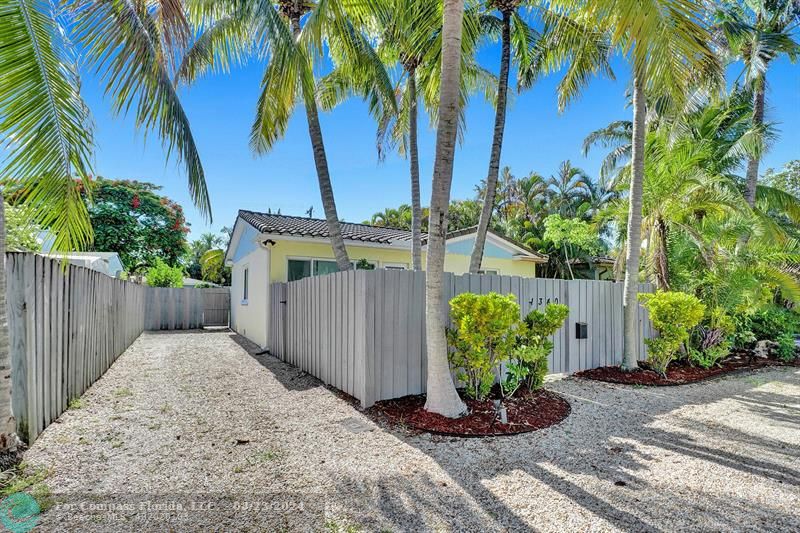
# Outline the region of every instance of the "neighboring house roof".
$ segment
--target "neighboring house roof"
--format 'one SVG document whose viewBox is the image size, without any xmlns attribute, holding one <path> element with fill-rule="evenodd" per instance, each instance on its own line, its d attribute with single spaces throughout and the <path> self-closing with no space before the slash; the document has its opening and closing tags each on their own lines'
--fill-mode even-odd
<svg viewBox="0 0 800 533">
<path fill-rule="evenodd" d="M 591 263 L 594 265 L 610 266 L 614 265 L 616 261 L 613 257 L 605 256 L 595 256 L 591 258 Z M 582 258 L 570 259 L 570 263 L 578 265 L 587 264 L 590 262 Z"/>
<path fill-rule="evenodd" d="M 255 212 L 246 210 L 240 210 L 236 221 L 242 220 L 246 222 L 261 234 L 299 238 L 329 239 L 327 221 L 323 219 Z M 341 222 L 343 240 L 403 247 L 407 248 L 411 246 L 412 235 L 410 230 L 372 225 Z M 490 230 L 489 237 L 502 242 L 521 256 L 536 261 L 547 261 L 547 255 L 536 252 L 524 245 Z M 452 232 L 447 235 L 447 241 L 468 236 L 477 232 L 477 226 Z M 225 256 L 229 260 L 229 254 L 234 243 L 232 238 Z M 423 236 L 423 245 L 427 243 L 427 236 Z M 236 224 L 233 232 L 236 236 Z"/>
<path fill-rule="evenodd" d="M 48 252 L 39 254 L 54 259 L 65 259 L 76 266 L 80 266 L 100 272 L 112 277 L 118 277 L 125 270 L 117 252 Z"/>
<path fill-rule="evenodd" d="M 322 238 L 329 238 L 327 220 L 302 217 L 261 213 L 241 210 L 238 215 L 262 233 L 281 235 L 300 236 Z M 398 241 L 411 241 L 411 231 L 400 229 L 343 222 L 340 225 L 343 238 L 349 240 L 389 244 Z"/>
</svg>

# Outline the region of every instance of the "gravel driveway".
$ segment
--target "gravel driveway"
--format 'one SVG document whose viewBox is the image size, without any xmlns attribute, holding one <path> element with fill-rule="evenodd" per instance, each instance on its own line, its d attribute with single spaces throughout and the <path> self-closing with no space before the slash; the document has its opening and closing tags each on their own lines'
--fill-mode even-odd
<svg viewBox="0 0 800 533">
<path fill-rule="evenodd" d="M 39 519 L 42 530 L 124 531 L 187 530 L 375 530 L 701 531 L 796 531 L 800 522 L 800 372 L 796 369 L 774 369 L 687 386 L 655 389 L 630 387 L 566 379 L 547 385 L 570 399 L 574 412 L 560 426 L 517 437 L 464 440 L 407 434 L 380 428 L 319 382 L 268 356 L 254 356 L 255 347 L 229 331 L 143 334 L 83 398 L 83 406 L 69 411 L 47 429 L 26 455 L 26 463 L 53 470 L 47 481 L 56 504 Z"/>
</svg>

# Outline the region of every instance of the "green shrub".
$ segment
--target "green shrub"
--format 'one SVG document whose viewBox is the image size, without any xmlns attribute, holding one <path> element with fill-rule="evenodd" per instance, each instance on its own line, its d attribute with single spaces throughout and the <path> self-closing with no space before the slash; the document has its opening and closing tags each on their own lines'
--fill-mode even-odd
<svg viewBox="0 0 800 533">
<path fill-rule="evenodd" d="M 147 285 L 155 287 L 183 287 L 183 270 L 179 267 L 171 267 L 158 258 L 155 264 L 148 269 L 146 275 Z"/>
<path fill-rule="evenodd" d="M 706 369 L 710 368 L 729 355 L 731 346 L 730 342 L 725 341 L 725 342 L 709 348 L 702 350 L 690 347 L 688 350 L 688 357 L 690 364 Z"/>
<path fill-rule="evenodd" d="M 800 318 L 794 311 L 772 304 L 763 309 L 756 312 L 751 319 L 751 328 L 755 336 L 756 340 L 769 340 L 776 341 L 782 334 L 794 334 L 800 332 Z"/>
<path fill-rule="evenodd" d="M 793 333 L 783 333 L 777 337 L 776 341 L 778 344 L 777 353 L 779 358 L 784 361 L 790 361 L 794 360 L 796 356 L 795 349 L 795 338 Z"/>
<path fill-rule="evenodd" d="M 699 324 L 705 313 L 705 306 L 695 296 L 680 292 L 659 291 L 654 294 L 640 294 L 639 298 L 643 305 L 649 312 L 650 319 L 659 333 L 659 337 L 645 340 L 649 350 L 647 361 L 654 370 L 664 376 L 669 363 L 674 360 L 681 345 L 689 339 L 690 330 Z"/>
<path fill-rule="evenodd" d="M 455 328 L 447 331 L 448 341 L 452 349 L 449 354 L 449 361 L 456 370 L 456 377 L 465 384 L 467 395 L 478 400 L 484 399 L 488 394 L 499 371 L 500 364 L 508 360 L 515 347 L 520 324 L 520 309 L 513 295 L 504 296 L 496 293 L 481 295 L 463 293 L 450 300 L 451 317 Z"/>
<path fill-rule="evenodd" d="M 504 394 L 511 395 L 524 383 L 529 390 L 535 390 L 541 387 L 548 370 L 547 359 L 553 348 L 553 344 L 549 339 L 563 324 L 569 314 L 569 308 L 565 304 L 546 304 L 544 311 L 534 310 L 530 311 L 524 320 L 518 340 L 518 345 L 515 349 L 512 356 L 512 362 L 507 365 L 507 377 L 503 384 Z"/>
</svg>

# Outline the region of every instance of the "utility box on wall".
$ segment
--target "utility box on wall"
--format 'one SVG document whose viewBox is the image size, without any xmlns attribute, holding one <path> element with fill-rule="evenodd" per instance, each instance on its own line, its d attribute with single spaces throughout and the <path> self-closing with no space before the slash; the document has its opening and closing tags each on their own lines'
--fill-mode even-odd
<svg viewBox="0 0 800 533">
<path fill-rule="evenodd" d="M 588 339 L 588 328 L 587 323 L 578 322 L 574 325 L 576 326 L 575 336 L 576 334 L 576 339 Z"/>
</svg>

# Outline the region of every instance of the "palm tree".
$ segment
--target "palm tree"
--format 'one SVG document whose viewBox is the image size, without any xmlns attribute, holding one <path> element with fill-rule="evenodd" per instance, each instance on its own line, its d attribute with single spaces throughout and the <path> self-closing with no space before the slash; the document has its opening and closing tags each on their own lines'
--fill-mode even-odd
<svg viewBox="0 0 800 533">
<path fill-rule="evenodd" d="M 192 0 L 194 20 L 202 33 L 185 54 L 178 69 L 177 81 L 191 82 L 207 71 L 227 71 L 231 65 L 240 64 L 250 57 L 263 58 L 265 48 L 269 52 L 251 135 L 251 147 L 258 154 L 267 153 L 284 134 L 296 103 L 301 100 L 304 108 L 329 236 L 339 270 L 349 270 L 351 265 L 342 236 L 326 155 L 315 96 L 314 61 L 327 51 L 335 65 L 346 65 L 348 71 L 357 73 L 359 79 L 371 79 L 383 102 L 393 102 L 392 86 L 379 59 L 365 37 L 354 25 L 363 21 L 368 14 L 363 5 L 354 3 L 353 10 L 347 10 L 339 0 L 322 1 L 315 3 L 302 0 L 280 0 L 276 2 L 253 2 Z"/>
<path fill-rule="evenodd" d="M 631 177 L 628 195 L 630 208 L 627 229 L 626 267 L 624 290 L 624 348 L 622 368 L 628 370 L 637 369 L 639 337 L 638 314 L 638 291 L 641 248 L 642 192 L 645 158 L 644 147 L 646 131 L 646 93 L 656 97 L 668 94 L 676 103 L 686 98 L 686 88 L 699 80 L 712 85 L 719 85 L 722 76 L 717 57 L 709 46 L 710 34 L 699 17 L 703 6 L 693 0 L 597 0 L 590 2 L 579 0 L 554 0 L 553 5 L 582 20 L 589 20 L 611 32 L 611 41 L 630 57 L 632 69 L 632 101 L 633 113 L 631 163 Z"/>
<path fill-rule="evenodd" d="M 499 80 L 495 108 L 495 121 L 483 205 L 471 255 L 469 271 L 476 274 L 481 266 L 487 232 L 493 213 L 505 124 L 509 74 L 512 52 L 519 71 L 518 87 L 530 88 L 541 74 L 560 69 L 565 61 L 571 63 L 560 85 L 560 92 L 564 95 L 559 104 L 563 107 L 567 100 L 575 96 L 586 83 L 591 74 L 602 71 L 613 77 L 608 61 L 610 49 L 606 36 L 573 21 L 556 24 L 562 17 L 537 5 L 546 24 L 545 35 L 541 36 L 530 28 L 517 11 L 524 0 L 490 0 L 489 8 L 500 12 L 501 17 L 499 21 L 490 16 L 485 18 L 500 27 L 501 43 Z M 561 35 L 551 32 L 551 27 L 560 29 Z"/>
<path fill-rule="evenodd" d="M 352 92 L 366 99 L 378 123 L 377 141 L 378 157 L 382 161 L 388 148 L 397 148 L 399 154 L 408 156 L 411 188 L 412 232 L 412 264 L 414 270 L 421 270 L 421 260 L 423 213 L 420 196 L 418 129 L 418 105 L 421 100 L 434 125 L 437 114 L 441 64 L 442 26 L 441 3 L 422 0 L 377 0 L 372 3 L 370 28 L 378 42 L 377 51 L 390 73 L 397 72 L 394 88 L 396 104 L 387 106 L 376 89 L 373 78 L 362 79 L 360 72 L 353 72 L 344 65 L 321 79 L 318 91 L 320 102 L 324 109 L 332 109 Z M 479 89 L 486 93 L 494 78 L 475 62 L 474 53 L 479 35 L 476 14 L 470 10 L 465 17 L 462 44 L 462 71 L 460 92 L 463 108 L 469 95 Z M 463 128 L 463 114 L 458 129 Z"/>
<path fill-rule="evenodd" d="M 77 250 L 85 248 L 92 240 L 92 231 L 87 209 L 81 193 L 90 175 L 93 140 L 88 109 L 80 95 L 73 42 L 77 42 L 106 82 L 106 92 L 113 97 L 113 107 L 116 112 L 125 112 L 135 103 L 136 125 L 156 131 L 169 154 L 174 151 L 186 167 L 191 197 L 200 210 L 210 221 L 211 211 L 203 170 L 187 118 L 169 78 L 168 66 L 164 60 L 186 35 L 182 2 L 164 2 L 157 6 L 142 2 L 99 2 L 69 1 L 62 6 L 74 13 L 77 23 L 60 25 L 62 5 L 34 0 L 14 0 L 0 3 L 0 33 L 3 37 L 0 56 L 0 135 L 8 141 L 2 175 L 22 192 L 17 200 L 24 203 L 32 219 L 55 235 L 54 248 L 58 250 Z M 0 464 L 8 466 L 18 459 L 18 441 L 11 405 L 10 373 L 6 373 L 0 385 Z M 0 260 L 0 366 L 11 368 L 8 346 L 4 262 Z M 4 202 L 0 191 L 0 254 L 5 250 Z"/>
<path fill-rule="evenodd" d="M 570 161 L 566 160 L 561 163 L 557 174 L 552 176 L 548 179 L 547 183 L 551 191 L 551 201 L 557 212 L 563 216 L 574 216 L 576 205 L 588 192 L 588 184 L 591 180 L 589 177 L 582 169 L 572 166 Z"/>
<path fill-rule="evenodd" d="M 443 283 L 445 246 L 449 202 L 459 115 L 459 93 L 461 70 L 461 45 L 464 4 L 462 0 L 444 0 L 442 33 L 441 82 L 437 137 L 432 187 L 427 258 L 426 295 L 427 383 L 426 410 L 451 418 L 459 417 L 465 413 L 466 407 L 459 397 L 452 380 L 448 363 L 445 330 L 446 323 L 443 311 Z"/>
<path fill-rule="evenodd" d="M 743 62 L 745 83 L 753 90 L 752 124 L 756 128 L 762 127 L 764 123 L 767 72 L 771 62 L 782 55 L 787 55 L 793 62 L 800 53 L 800 44 L 794 40 L 793 33 L 800 23 L 800 4 L 795 0 L 757 0 L 753 2 L 735 3 L 727 3 L 719 13 L 719 39 L 728 52 Z M 748 160 L 745 179 L 746 185 L 746 201 L 752 208 L 755 204 L 759 169 L 760 153 L 752 155 Z"/>
</svg>

